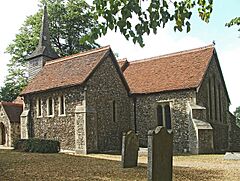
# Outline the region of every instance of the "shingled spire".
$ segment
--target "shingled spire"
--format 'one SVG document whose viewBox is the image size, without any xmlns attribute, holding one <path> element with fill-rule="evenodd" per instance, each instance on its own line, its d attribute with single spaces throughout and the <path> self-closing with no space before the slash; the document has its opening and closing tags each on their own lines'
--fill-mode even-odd
<svg viewBox="0 0 240 181">
<path fill-rule="evenodd" d="M 29 79 L 32 79 L 42 68 L 46 62 L 46 61 L 58 58 L 59 57 L 52 47 L 51 46 L 49 30 L 48 19 L 47 7 L 48 6 L 44 5 L 44 8 L 42 20 L 42 25 L 41 29 L 39 42 L 38 45 L 31 55 L 28 57 L 27 58 L 29 61 Z"/>
</svg>

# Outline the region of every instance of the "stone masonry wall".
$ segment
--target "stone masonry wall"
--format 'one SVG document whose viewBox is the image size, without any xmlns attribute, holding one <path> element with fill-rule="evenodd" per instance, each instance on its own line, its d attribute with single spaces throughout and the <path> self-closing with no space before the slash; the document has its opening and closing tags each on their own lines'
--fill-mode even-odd
<svg viewBox="0 0 240 181">
<path fill-rule="evenodd" d="M 213 136 L 214 148 L 215 152 L 223 151 L 227 150 L 228 146 L 228 136 L 229 122 L 227 118 L 227 113 L 229 109 L 229 102 L 227 96 L 226 91 L 224 87 L 224 83 L 221 77 L 220 71 L 218 68 L 217 63 L 215 57 L 213 57 L 213 59 L 210 64 L 208 68 L 207 72 L 200 88 L 197 94 L 197 104 L 206 108 L 206 121 L 210 123 L 212 125 L 213 129 Z M 211 102 L 210 100 L 210 96 L 212 100 Z M 212 115 L 210 115 L 210 112 L 212 112 Z M 216 100 L 215 98 L 216 95 Z M 210 108 L 211 105 L 211 110 Z"/>
<path fill-rule="evenodd" d="M 75 129 L 74 125 L 75 119 L 75 109 L 77 105 L 81 104 L 84 98 L 83 93 L 83 87 L 79 86 L 74 86 L 76 87 L 63 88 L 59 90 L 49 91 L 42 93 L 38 93 L 31 95 L 25 96 L 25 105 L 26 103 L 25 109 L 31 109 L 29 119 L 32 129 L 32 137 L 42 138 L 47 139 L 52 139 L 59 140 L 61 144 L 61 149 L 75 150 Z M 51 96 L 54 100 L 54 117 L 47 117 L 47 99 Z M 65 96 L 65 110 L 66 114 L 65 116 L 59 115 L 59 98 L 60 94 Z M 42 105 L 43 117 L 37 117 L 37 109 L 36 102 L 38 98 L 42 98 Z"/>
<path fill-rule="evenodd" d="M 130 128 L 131 123 L 130 120 L 130 98 L 128 97 L 128 93 L 124 85 L 121 80 L 119 75 L 116 69 L 110 56 L 108 56 L 97 69 L 92 76 L 88 81 L 86 86 L 87 90 L 86 101 L 87 109 L 93 110 L 93 113 L 87 113 L 87 146 L 89 151 L 100 151 L 118 150 L 120 151 L 121 147 L 122 133 L 128 131 Z M 115 119 L 114 121 L 113 106 L 114 102 L 115 100 Z"/>
<path fill-rule="evenodd" d="M 240 127 L 237 126 L 236 122 L 236 118 L 233 114 L 229 112 L 228 115 L 228 119 L 230 123 L 229 140 L 230 140 L 229 147 L 229 151 L 238 151 L 239 153 L 240 149 Z"/>
<path fill-rule="evenodd" d="M 20 139 L 21 135 L 20 134 L 20 124 L 18 123 L 11 123 L 11 143 L 12 141 L 11 146 L 13 146 L 13 144 L 16 140 Z"/>
<path fill-rule="evenodd" d="M 189 151 L 189 120 L 188 103 L 193 101 L 194 94 L 194 90 L 187 90 L 183 91 L 179 91 L 162 93 L 143 95 L 138 95 L 136 98 L 136 114 L 137 130 L 139 134 L 140 140 L 140 146 L 147 147 L 147 134 L 148 130 L 154 129 L 157 125 L 156 106 L 157 108 L 158 101 L 170 101 L 171 114 L 173 135 L 173 144 L 174 152 L 180 152 Z"/>
</svg>

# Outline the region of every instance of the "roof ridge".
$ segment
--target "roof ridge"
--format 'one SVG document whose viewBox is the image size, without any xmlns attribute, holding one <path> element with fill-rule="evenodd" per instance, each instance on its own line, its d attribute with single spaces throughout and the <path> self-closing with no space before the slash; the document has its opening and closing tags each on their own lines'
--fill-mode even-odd
<svg viewBox="0 0 240 181">
<path fill-rule="evenodd" d="M 95 53 L 106 50 L 110 48 L 110 45 L 108 45 L 106 46 L 97 48 L 89 50 L 83 51 L 84 52 L 79 52 L 79 53 L 63 57 L 56 59 L 53 60 L 46 63 L 46 65 L 48 65 L 61 62 L 66 60 L 70 60 L 69 59 L 83 56 L 88 55 L 94 53 Z"/>
<path fill-rule="evenodd" d="M 214 44 L 210 44 L 210 45 L 205 46 L 191 49 L 179 51 L 170 53 L 157 56 L 152 56 L 154 57 L 147 58 L 136 60 L 130 61 L 130 64 L 135 63 L 140 63 L 150 61 L 152 61 L 156 59 L 167 57 L 179 55 L 193 52 L 206 49 L 211 48 L 215 47 L 214 46 Z"/>
</svg>

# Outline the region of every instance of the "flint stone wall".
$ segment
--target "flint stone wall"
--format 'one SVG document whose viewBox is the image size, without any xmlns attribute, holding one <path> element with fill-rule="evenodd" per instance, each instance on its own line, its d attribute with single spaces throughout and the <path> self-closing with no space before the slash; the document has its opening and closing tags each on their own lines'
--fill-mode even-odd
<svg viewBox="0 0 240 181">
<path fill-rule="evenodd" d="M 63 88 L 56 90 L 52 90 L 46 91 L 42 93 L 37 93 L 30 95 L 25 96 L 24 100 L 26 105 L 25 110 L 29 109 L 29 117 L 30 137 L 33 137 L 45 139 L 52 139 L 60 141 L 61 149 L 71 150 L 75 150 L 75 110 L 77 105 L 81 105 L 84 98 L 83 94 L 84 88 L 80 86 L 73 86 L 75 87 Z M 51 96 L 54 100 L 54 117 L 47 117 L 47 99 Z M 59 116 L 59 96 L 65 95 L 65 110 L 66 116 Z M 37 111 L 36 102 L 38 98 L 42 98 L 42 117 L 37 117 Z"/>
<path fill-rule="evenodd" d="M 117 62 L 109 55 L 98 67 L 90 79 L 87 81 L 86 106 L 90 109 L 96 110 L 96 114 L 87 114 L 87 147 L 93 151 L 97 150 L 101 152 L 104 151 L 120 151 L 122 142 L 122 133 L 127 132 L 130 128 L 131 122 L 130 117 L 131 111 L 130 98 L 128 97 L 128 93 L 125 87 L 120 78 L 116 68 L 114 64 L 119 68 Z M 115 118 L 115 122 L 113 118 L 113 100 L 116 104 Z"/>
<path fill-rule="evenodd" d="M 229 147 L 229 151 L 236 151 L 240 152 L 240 127 L 238 126 L 237 126 L 236 122 L 236 118 L 233 114 L 229 112 L 228 115 L 228 119 L 230 122 L 230 128 L 229 141 L 230 139 Z"/>
<path fill-rule="evenodd" d="M 197 97 L 196 102 L 197 104 L 206 108 L 206 121 L 210 123 L 213 128 L 213 133 L 214 151 L 217 152 L 223 152 L 227 150 L 228 148 L 229 126 L 230 124 L 227 115 L 229 108 L 229 101 L 227 95 L 227 90 L 225 89 L 224 82 L 221 75 L 220 70 L 215 57 L 213 57 L 213 59 L 210 64 L 203 80 L 202 84 L 199 89 L 197 93 Z M 212 99 L 211 103 L 212 111 L 212 119 L 210 116 L 210 97 L 211 95 Z M 214 80 L 215 81 L 216 95 L 217 99 L 215 102 L 214 91 Z M 211 82 L 211 87 L 209 87 L 209 79 Z M 211 94 L 210 96 L 209 94 L 209 89 L 211 89 Z M 219 96 L 220 94 L 220 98 L 219 100 Z M 216 106 L 215 104 L 216 101 Z"/>
<path fill-rule="evenodd" d="M 20 131 L 20 123 L 11 123 L 11 144 L 9 145 L 13 146 L 14 142 L 18 140 L 18 138 L 19 140 L 21 136 Z"/>
<path fill-rule="evenodd" d="M 147 136 L 148 130 L 151 130 L 158 126 L 157 121 L 156 107 L 157 107 L 159 101 L 166 101 L 166 100 L 170 101 L 172 127 L 173 133 L 173 149 L 175 153 L 181 153 L 189 150 L 189 120 L 190 122 L 189 113 L 189 108 L 188 104 L 192 102 L 195 94 L 193 90 L 185 90 L 181 91 L 151 94 L 145 95 L 140 95 L 136 96 L 136 112 L 137 132 L 139 133 L 140 147 L 147 147 Z"/>
</svg>

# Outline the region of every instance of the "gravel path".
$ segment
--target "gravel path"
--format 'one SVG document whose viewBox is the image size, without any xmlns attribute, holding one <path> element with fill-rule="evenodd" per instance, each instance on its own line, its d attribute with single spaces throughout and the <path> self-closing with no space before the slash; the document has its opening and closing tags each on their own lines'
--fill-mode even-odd
<svg viewBox="0 0 240 181">
<path fill-rule="evenodd" d="M 240 181 L 240 160 L 224 160 L 224 155 L 189 155 L 187 156 L 174 156 L 173 161 L 173 166 L 176 168 L 181 168 L 184 170 L 195 171 L 200 171 L 195 173 L 197 174 L 205 174 L 204 179 L 199 179 L 201 180 L 212 181 Z M 121 157 L 118 155 L 116 155 L 92 154 L 91 157 L 96 157 L 104 159 L 115 160 L 120 161 Z M 143 164 L 147 164 L 147 157 L 148 156 L 144 155 L 138 158 L 138 162 Z M 180 178 L 176 180 L 196 180 L 196 178 L 191 179 L 181 178 Z"/>
</svg>

